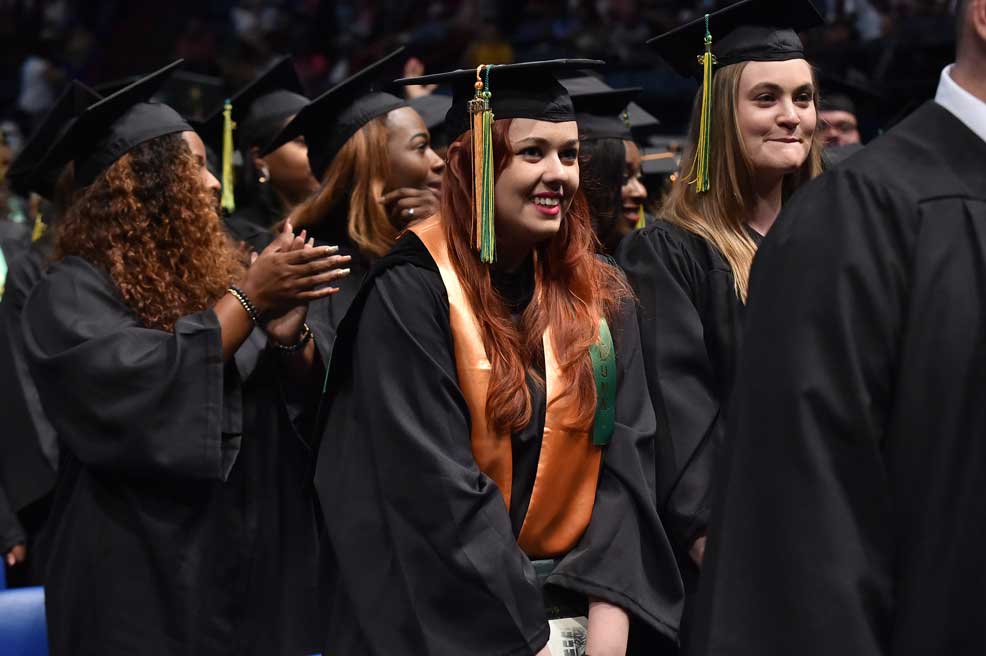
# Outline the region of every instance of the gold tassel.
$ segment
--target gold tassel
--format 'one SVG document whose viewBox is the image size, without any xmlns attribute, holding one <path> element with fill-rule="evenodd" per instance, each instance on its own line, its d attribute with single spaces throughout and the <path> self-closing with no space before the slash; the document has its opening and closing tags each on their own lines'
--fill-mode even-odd
<svg viewBox="0 0 986 656">
<path fill-rule="evenodd" d="M 491 263 L 495 261 L 494 197 L 492 143 L 492 125 L 494 118 L 490 103 L 491 97 L 489 78 L 492 65 L 481 65 L 477 68 L 474 97 L 467 105 L 470 117 L 471 141 L 473 152 L 472 170 L 473 180 L 472 196 L 475 246 L 483 263 Z"/>
<path fill-rule="evenodd" d="M 223 118 L 222 170 L 222 196 L 221 205 L 228 215 L 235 211 L 234 181 L 233 168 L 233 153 L 234 149 L 233 138 L 233 132 L 236 126 L 232 119 L 232 102 L 228 99 L 224 103 Z"/>
<path fill-rule="evenodd" d="M 646 227 L 646 222 L 645 211 L 643 205 L 638 206 L 638 220 L 634 227 L 636 229 L 641 229 Z"/>
<path fill-rule="evenodd" d="M 709 26 L 709 15 L 705 14 L 706 33 L 704 38 L 705 48 L 705 53 L 698 58 L 703 67 L 703 78 L 702 101 L 699 139 L 696 148 L 696 155 L 690 177 L 693 179 L 689 182 L 695 184 L 698 192 L 702 193 L 708 191 L 710 186 L 709 173 L 709 165 L 711 145 L 712 111 L 713 106 L 712 89 L 712 81 L 713 65 L 717 63 L 711 50 L 712 38 Z"/>
<path fill-rule="evenodd" d="M 42 215 L 39 210 L 36 214 L 32 234 L 32 242 L 37 242 L 43 237 L 47 228 L 46 224 L 42 221 Z"/>
</svg>

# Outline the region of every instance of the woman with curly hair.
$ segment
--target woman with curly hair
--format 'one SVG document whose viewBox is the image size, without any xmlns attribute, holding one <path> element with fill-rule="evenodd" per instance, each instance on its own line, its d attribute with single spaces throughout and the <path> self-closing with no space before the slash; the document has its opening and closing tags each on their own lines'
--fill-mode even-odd
<svg viewBox="0 0 986 656">
<path fill-rule="evenodd" d="M 412 224 L 391 252 L 376 264 L 343 325 L 330 375 L 335 376 L 315 480 L 334 559 L 326 583 L 331 596 L 324 654 L 549 654 L 550 619 L 587 618 L 588 654 L 657 653 L 674 645 L 681 592 L 677 568 L 654 505 L 651 484 L 655 422 L 646 391 L 631 293 L 618 268 L 595 256 L 596 244 L 585 199 L 579 190 L 579 137 L 570 97 L 554 76 L 559 69 L 584 67 L 597 62 L 562 60 L 490 67 L 475 93 L 476 70 L 427 76 L 420 83 L 451 82 L 455 93 L 449 120 L 461 134 L 450 147 L 440 215 Z M 495 120 L 483 111 L 464 121 L 472 103 L 488 106 Z"/>
<path fill-rule="evenodd" d="M 302 135 L 306 143 L 311 170 L 322 184 L 316 193 L 293 210 L 289 217 L 294 226 L 306 229 L 316 242 L 338 245 L 341 253 L 351 256 L 352 275 L 340 285 L 340 293 L 311 307 L 311 323 L 327 363 L 337 329 L 372 262 L 386 254 L 409 221 L 432 215 L 437 209 L 444 164 L 431 148 L 429 133 L 420 115 L 399 97 L 372 89 L 389 80 L 403 50 L 397 50 L 316 98 L 297 115 L 268 146 L 268 152 Z"/>
<path fill-rule="evenodd" d="M 285 232 L 244 271 L 216 213 L 218 182 L 206 171 L 204 145 L 183 119 L 168 106 L 145 102 L 175 64 L 89 107 L 50 152 L 53 159 L 73 159 L 77 189 L 56 242 L 56 261 L 28 298 L 23 315 L 26 354 L 43 406 L 61 441 L 59 473 L 46 535 L 46 600 L 51 654 L 252 654 L 254 634 L 242 629 L 251 616 L 254 542 L 281 539 L 257 528 L 257 504 L 270 492 L 248 477 L 260 446 L 243 433 L 244 415 L 237 355 L 262 316 L 273 348 L 285 351 L 285 370 L 306 370 L 316 358 L 314 348 L 302 327 L 306 302 L 331 294 L 339 259 Z M 299 653 L 295 644 L 281 644 L 262 653 Z"/>
</svg>

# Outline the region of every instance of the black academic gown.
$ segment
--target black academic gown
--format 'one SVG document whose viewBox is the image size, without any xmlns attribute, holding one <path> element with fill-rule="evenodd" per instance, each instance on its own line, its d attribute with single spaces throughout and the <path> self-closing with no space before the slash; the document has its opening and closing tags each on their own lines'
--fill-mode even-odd
<svg viewBox="0 0 986 656">
<path fill-rule="evenodd" d="M 292 430 L 287 406 L 294 390 L 260 384 L 278 379 L 278 358 L 255 333 L 229 364 L 222 361 L 220 323 L 211 309 L 179 319 L 173 333 L 142 328 L 119 297 L 110 278 L 76 256 L 56 264 L 30 295 L 23 314 L 26 354 L 45 409 L 61 442 L 60 470 L 45 540 L 47 545 L 46 602 L 51 654 L 233 655 L 310 654 L 307 632 L 321 614 L 316 607 L 318 540 L 312 485 L 313 449 Z"/>
<path fill-rule="evenodd" d="M 625 237 L 616 257 L 639 299 L 638 315 L 643 359 L 651 399 L 658 419 L 657 466 L 656 474 L 659 512 L 671 532 L 688 581 L 696 571 L 687 554 L 692 542 L 706 531 L 716 479 L 715 465 L 724 439 L 724 407 L 730 393 L 741 340 L 740 330 L 743 305 L 735 290 L 735 277 L 721 252 L 707 240 L 666 221 L 660 220 Z M 751 237 L 758 242 L 761 236 L 750 230 Z"/>
<path fill-rule="evenodd" d="M 230 235 L 236 240 L 247 244 L 253 251 L 260 253 L 273 241 L 275 236 L 270 227 L 284 217 L 278 216 L 258 200 L 237 209 L 230 215 L 225 218 L 225 225 Z"/>
<path fill-rule="evenodd" d="M 361 252 L 349 236 L 345 218 L 330 217 L 318 225 L 306 228 L 309 236 L 315 239 L 316 246 L 338 246 L 338 255 L 347 255 L 352 258 L 345 268 L 350 268 L 350 275 L 331 284 L 340 290 L 335 294 L 309 304 L 308 323 L 312 330 L 323 362 L 327 363 L 331 362 L 338 329 L 358 293 L 371 265 L 370 259 Z"/>
<path fill-rule="evenodd" d="M 986 456 L 986 347 L 986 144 L 946 110 L 931 101 L 857 155 L 800 191 L 786 206 L 754 262 L 744 344 L 731 409 L 725 481 L 713 519 L 693 638 L 694 655 L 969 655 L 986 653 Z"/>
<path fill-rule="evenodd" d="M 45 415 L 25 357 L 21 315 L 29 293 L 40 279 L 48 260 L 50 245 L 45 241 L 34 243 L 9 264 L 4 298 L 0 305 L 0 377 L 4 385 L 3 401 L 0 406 L 0 486 L 4 489 L 11 511 L 16 513 L 23 530 L 22 540 L 27 542 L 31 573 L 20 578 L 22 582 L 38 584 L 42 582 L 43 561 L 41 547 L 37 540 L 42 531 L 47 515 L 51 492 L 54 486 L 58 457 L 58 444 L 54 429 Z"/>
<path fill-rule="evenodd" d="M 327 588 L 330 592 L 324 654 L 427 654 L 434 656 L 476 654 L 534 654 L 546 644 L 549 632 L 540 587 L 529 559 L 515 540 L 529 501 L 544 422 L 544 393 L 534 386 L 532 424 L 513 436 L 515 481 L 509 512 L 496 485 L 478 469 L 471 452 L 469 412 L 457 382 L 447 297 L 437 267 L 416 235 L 409 233 L 375 266 L 344 323 L 329 379 L 329 408 L 315 477 L 332 551 Z M 649 654 L 659 653 L 676 634 L 682 591 L 670 547 L 653 505 L 652 472 L 654 417 L 646 395 L 635 320 L 629 304 L 613 327 L 619 374 L 615 434 L 605 450 L 592 520 L 577 546 L 559 561 L 548 582 L 584 598 L 590 594 L 624 607 L 634 619 L 633 635 L 645 643 Z"/>
</svg>

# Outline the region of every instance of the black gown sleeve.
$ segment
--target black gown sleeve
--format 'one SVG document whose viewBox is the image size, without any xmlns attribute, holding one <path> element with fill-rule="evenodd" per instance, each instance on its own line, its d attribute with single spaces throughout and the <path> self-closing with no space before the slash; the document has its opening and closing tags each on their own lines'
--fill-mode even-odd
<svg viewBox="0 0 986 656">
<path fill-rule="evenodd" d="M 26 533 L 9 502 L 5 491 L 0 485 L 0 557 L 4 556 L 12 547 L 26 542 Z M 0 568 L 5 567 L 5 563 L 0 559 Z"/>
<path fill-rule="evenodd" d="M 329 377 L 333 398 L 321 444 L 316 480 L 338 576 L 324 653 L 425 654 L 436 656 L 534 654 L 547 643 L 549 631 L 533 566 L 516 543 L 502 493 L 478 468 L 471 452 L 469 411 L 458 387 L 449 323 L 448 302 L 438 273 L 409 265 L 394 267 L 374 278 L 362 303 L 353 306 L 354 337 L 341 336 Z"/>
<path fill-rule="evenodd" d="M 906 191 L 873 184 L 856 171 L 840 168 L 826 174 L 790 201 L 760 250 L 753 266 L 744 345 L 731 404 L 723 484 L 717 499 L 700 587 L 698 617 L 692 633 L 694 654 L 828 655 L 885 653 L 894 589 L 893 512 L 883 451 L 893 394 L 894 362 L 901 340 L 917 215 Z"/>
<path fill-rule="evenodd" d="M 642 354 L 647 384 L 658 422 L 657 441 L 657 504 L 673 540 L 685 553 L 706 528 L 711 505 L 715 462 L 723 434 L 719 380 L 705 340 L 706 328 L 698 308 L 708 272 L 665 224 L 660 222 L 625 238 L 616 257 L 638 297 L 640 306 L 638 315 Z"/>
<path fill-rule="evenodd" d="M 684 593 L 675 558 L 653 502 L 655 418 L 647 392 L 634 304 L 628 301 L 612 325 L 618 369 L 615 430 L 610 442 L 604 449 L 599 481 L 590 525 L 576 547 L 562 558 L 546 582 L 615 604 L 670 640 L 676 640 Z"/>
<path fill-rule="evenodd" d="M 28 298 L 22 318 L 26 355 L 45 410 L 62 442 L 82 463 L 92 468 L 136 475 L 180 476 L 204 479 L 225 479 L 239 450 L 242 419 L 238 377 L 233 364 L 223 365 L 220 323 L 212 309 L 178 319 L 173 332 L 143 328 L 117 295 L 108 277 L 74 256 L 54 266 Z"/>
</svg>

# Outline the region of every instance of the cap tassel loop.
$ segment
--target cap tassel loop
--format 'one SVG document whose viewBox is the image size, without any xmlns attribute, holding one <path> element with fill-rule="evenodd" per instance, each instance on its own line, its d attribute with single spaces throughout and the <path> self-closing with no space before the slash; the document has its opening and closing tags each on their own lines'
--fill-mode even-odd
<svg viewBox="0 0 986 656">
<path fill-rule="evenodd" d="M 231 215 L 235 210 L 234 182 L 233 167 L 233 132 L 236 126 L 232 119 L 232 102 L 228 99 L 224 103 L 223 116 L 222 172 L 222 189 L 221 206 L 226 213 Z"/>
<path fill-rule="evenodd" d="M 697 191 L 702 194 L 710 189 L 709 172 L 713 102 L 712 93 L 712 81 L 713 67 L 717 62 L 711 50 L 712 38 L 709 27 L 709 14 L 705 14 L 705 20 L 706 30 L 704 39 L 705 47 L 705 53 L 698 58 L 703 67 L 703 80 L 702 101 L 699 140 L 697 146 L 697 154 L 693 167 L 692 174 L 694 178 L 691 182 L 696 185 Z"/>
<path fill-rule="evenodd" d="M 494 199 L 492 125 L 494 118 L 490 103 L 491 97 L 489 78 L 492 65 L 481 65 L 477 67 L 474 98 L 468 103 L 473 154 L 473 201 L 475 246 L 480 255 L 481 262 L 489 264 L 495 262 Z"/>
</svg>

